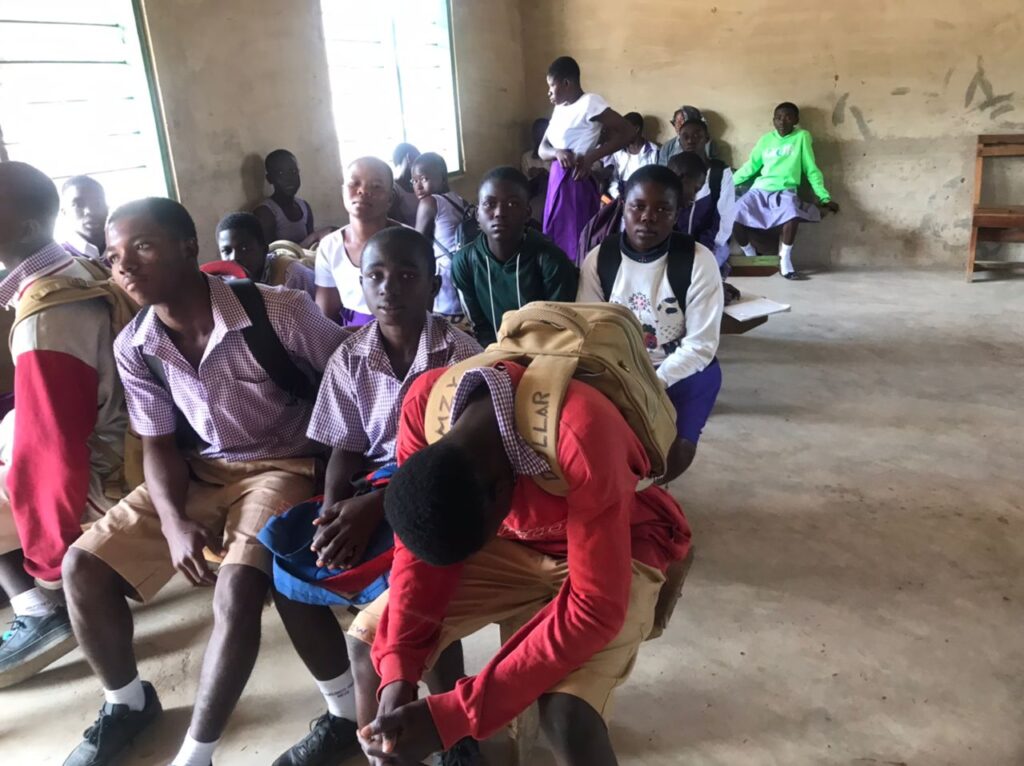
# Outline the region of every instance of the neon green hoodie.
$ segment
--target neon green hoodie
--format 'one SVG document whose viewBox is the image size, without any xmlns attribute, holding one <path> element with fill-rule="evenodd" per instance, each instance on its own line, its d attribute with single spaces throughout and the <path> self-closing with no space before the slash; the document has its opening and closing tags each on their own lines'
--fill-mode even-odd
<svg viewBox="0 0 1024 766">
<path fill-rule="evenodd" d="M 772 192 L 798 189 L 805 174 L 814 192 L 822 203 L 830 201 L 831 197 L 824 184 L 823 175 L 816 163 L 811 134 L 798 126 L 789 135 L 784 137 L 774 130 L 762 136 L 754 147 L 748 160 L 734 175 L 734 182 L 738 187 L 756 177 L 753 188 Z"/>
</svg>

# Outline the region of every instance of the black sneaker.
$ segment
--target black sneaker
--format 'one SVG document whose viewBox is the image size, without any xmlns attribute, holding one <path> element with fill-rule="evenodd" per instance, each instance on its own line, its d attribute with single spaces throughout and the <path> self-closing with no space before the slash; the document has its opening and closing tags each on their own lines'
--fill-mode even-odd
<svg viewBox="0 0 1024 766">
<path fill-rule="evenodd" d="M 469 736 L 454 744 L 450 749 L 440 754 L 437 760 L 437 766 L 480 766 L 483 762 L 479 742 Z"/>
<path fill-rule="evenodd" d="M 119 753 L 160 714 L 162 708 L 154 688 L 149 682 L 142 682 L 145 693 L 145 706 L 142 711 L 132 711 L 124 704 L 104 704 L 95 723 L 84 732 L 84 739 L 65 760 L 64 766 L 108 766 Z"/>
<path fill-rule="evenodd" d="M 356 726 L 354 722 L 326 713 L 310 723 L 310 733 L 275 760 L 272 766 L 336 766 L 359 749 L 356 734 Z"/>
<path fill-rule="evenodd" d="M 67 613 L 63 608 L 57 608 L 45 616 L 15 616 L 8 631 L 0 638 L 0 689 L 14 685 L 30 677 L 69 652 L 77 645 Z"/>
</svg>

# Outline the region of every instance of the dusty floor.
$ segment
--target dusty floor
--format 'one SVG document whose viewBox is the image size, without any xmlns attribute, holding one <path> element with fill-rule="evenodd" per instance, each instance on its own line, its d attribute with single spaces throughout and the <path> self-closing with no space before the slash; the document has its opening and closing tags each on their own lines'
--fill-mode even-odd
<svg viewBox="0 0 1024 766">
<path fill-rule="evenodd" d="M 726 338 L 720 352 L 726 383 L 694 467 L 675 488 L 695 528 L 698 556 L 674 623 L 665 637 L 645 647 L 635 674 L 619 697 L 611 731 L 623 764 L 651 766 L 673 764 L 854 764 L 998 766 L 1024 763 L 1024 619 L 1024 418 L 1019 398 L 1024 390 L 1024 280 L 965 286 L 958 274 L 876 274 L 843 272 L 792 285 L 777 278 L 736 280 L 738 286 L 794 303 L 794 311 L 743 337 Z M 137 745 L 125 764 L 167 764 L 185 730 L 201 652 L 209 629 L 208 596 L 177 583 L 138 616 L 138 648 L 144 677 L 156 683 L 167 711 L 151 736 Z M 263 655 L 216 758 L 217 765 L 269 764 L 321 710 L 315 689 L 292 654 L 274 612 L 266 612 Z M 28 683 L 0 693 L 0 763 L 60 764 L 100 705 L 99 691 L 78 651 Z M 470 664 L 477 668 L 497 641 L 492 631 L 469 641 Z M 541 751 L 534 763 L 551 763 Z"/>
</svg>

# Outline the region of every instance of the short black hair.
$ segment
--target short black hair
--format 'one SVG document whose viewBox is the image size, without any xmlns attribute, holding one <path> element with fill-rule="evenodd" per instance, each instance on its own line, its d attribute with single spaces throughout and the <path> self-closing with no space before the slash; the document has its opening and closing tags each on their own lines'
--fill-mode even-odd
<svg viewBox="0 0 1024 766">
<path fill-rule="evenodd" d="M 398 165 L 405 159 L 407 155 L 412 154 L 419 156 L 420 152 L 415 146 L 410 143 L 399 143 L 394 149 L 392 158 L 394 165 Z"/>
<path fill-rule="evenodd" d="M 638 169 L 627 179 L 623 195 L 623 199 L 627 198 L 634 186 L 644 183 L 654 183 L 662 185 L 675 193 L 677 201 L 682 200 L 682 185 L 679 176 L 668 167 L 654 164 L 644 166 Z"/>
<path fill-rule="evenodd" d="M 11 199 L 21 213 L 30 219 L 39 221 L 52 231 L 60 209 L 60 198 L 54 183 L 48 176 L 37 168 L 24 162 L 9 161 L 0 163 L 0 181 L 7 185 Z"/>
<path fill-rule="evenodd" d="M 782 110 L 789 110 L 794 116 L 795 122 L 799 123 L 800 111 L 798 106 L 791 102 L 783 102 L 777 105 L 773 113 Z"/>
<path fill-rule="evenodd" d="M 437 267 L 432 243 L 420 233 L 414 229 L 403 226 L 391 226 L 376 233 L 367 240 L 364 251 L 372 246 L 375 250 L 403 251 L 414 256 L 424 268 L 427 274 L 436 275 Z"/>
<path fill-rule="evenodd" d="M 579 83 L 581 77 L 581 73 L 579 65 L 572 57 L 566 56 L 562 56 L 555 59 L 550 65 L 547 72 L 548 76 L 555 80 L 566 80 Z"/>
<path fill-rule="evenodd" d="M 74 187 L 98 189 L 100 192 L 105 193 L 104 188 L 100 182 L 88 175 L 75 175 L 66 179 L 61 186 L 61 195 L 70 188 Z"/>
<path fill-rule="evenodd" d="M 440 154 L 433 152 L 427 152 L 419 155 L 413 162 L 411 166 L 418 167 L 416 166 L 427 168 L 432 167 L 441 171 L 446 179 L 448 172 L 446 161 Z"/>
<path fill-rule="evenodd" d="M 390 183 L 394 183 L 394 171 L 388 163 L 378 157 L 367 155 L 368 156 L 359 157 L 346 164 L 344 170 L 344 174 L 347 175 L 348 170 L 356 164 L 362 162 L 368 162 L 376 166 L 386 172 Z"/>
<path fill-rule="evenodd" d="M 680 178 L 694 178 L 707 173 L 707 166 L 702 157 L 694 152 L 685 151 L 671 157 L 668 162 L 668 168 Z"/>
<path fill-rule="evenodd" d="M 221 218 L 216 227 L 215 233 L 218 235 L 223 231 L 228 230 L 238 230 L 246 232 L 253 236 L 266 247 L 267 244 L 263 230 L 258 219 L 254 214 L 247 212 L 232 212 Z"/>
<path fill-rule="evenodd" d="M 148 215 L 160 226 L 173 236 L 180 240 L 198 239 L 196 227 L 193 219 L 185 207 L 175 200 L 161 197 L 148 197 L 126 203 L 115 209 L 108 218 L 108 225 L 122 218 L 139 215 Z"/>
<path fill-rule="evenodd" d="M 633 111 L 635 112 L 629 112 L 622 116 L 626 120 L 635 126 L 642 132 L 644 127 L 644 118 L 640 113 Z"/>
<path fill-rule="evenodd" d="M 291 151 L 284 149 L 276 149 L 267 154 L 264 161 L 265 172 L 269 173 L 272 164 L 277 161 L 287 158 L 297 162 L 297 158 Z"/>
<path fill-rule="evenodd" d="M 688 126 L 696 126 L 702 129 L 705 134 L 709 134 L 709 130 L 708 126 L 704 120 L 691 118 L 686 120 L 681 127 L 684 128 Z"/>
<path fill-rule="evenodd" d="M 491 537 L 486 510 L 493 503 L 492 494 L 480 479 L 478 466 L 465 449 L 443 440 L 413 453 L 399 468 L 390 481 L 384 498 L 385 518 L 404 545 L 418 558 L 434 566 L 449 566 L 463 561 L 483 548 Z"/>
<path fill-rule="evenodd" d="M 510 166 L 499 166 L 488 171 L 483 177 L 480 182 L 479 189 L 483 189 L 484 185 L 490 182 L 503 182 L 512 184 L 521 190 L 525 198 L 529 199 L 531 195 L 530 184 L 529 179 L 517 168 Z"/>
</svg>

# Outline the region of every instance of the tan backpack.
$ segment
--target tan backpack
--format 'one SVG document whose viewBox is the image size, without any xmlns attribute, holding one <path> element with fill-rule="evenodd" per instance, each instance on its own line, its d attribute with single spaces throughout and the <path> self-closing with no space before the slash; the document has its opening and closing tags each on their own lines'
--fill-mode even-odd
<svg viewBox="0 0 1024 766">
<path fill-rule="evenodd" d="M 516 391 L 515 412 L 517 429 L 528 444 L 546 459 L 552 471 L 533 479 L 550 494 L 565 495 L 569 490 L 557 458 L 559 416 L 569 381 L 574 378 L 596 388 L 615 404 L 644 446 L 651 463 L 652 478 L 664 474 L 668 452 L 677 438 L 675 410 L 653 368 L 644 344 L 640 324 L 631 311 L 621 305 L 606 303 L 577 304 L 546 302 L 534 302 L 504 316 L 497 341 L 480 354 L 444 370 L 430 393 L 426 409 L 426 438 L 431 444 L 449 430 L 451 398 L 464 372 L 510 360 L 527 366 Z"/>
<path fill-rule="evenodd" d="M 49 308 L 88 300 L 102 299 L 109 305 L 113 338 L 133 319 L 139 308 L 129 295 L 112 281 L 110 273 L 104 266 L 87 258 L 75 257 L 76 262 L 89 272 L 91 280 L 75 277 L 57 275 L 41 278 L 32 283 L 19 300 L 14 321 L 9 336 L 9 346 L 13 346 L 14 331 L 22 321 Z M 108 477 L 105 483 L 105 494 L 114 499 L 118 499 L 142 482 L 142 467 L 141 444 L 140 438 L 129 430 L 126 434 L 123 469 Z M 106 445 L 100 442 L 97 448 L 104 449 Z M 110 462 L 115 462 L 112 449 Z"/>
</svg>

